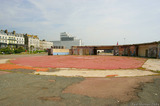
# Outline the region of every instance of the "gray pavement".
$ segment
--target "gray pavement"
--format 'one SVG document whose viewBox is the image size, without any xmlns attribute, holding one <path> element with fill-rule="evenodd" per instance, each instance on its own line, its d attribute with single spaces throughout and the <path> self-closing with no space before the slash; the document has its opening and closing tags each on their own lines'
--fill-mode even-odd
<svg viewBox="0 0 160 106">
<path fill-rule="evenodd" d="M 159 106 L 160 104 L 160 77 L 155 76 L 155 80 L 153 82 L 147 83 L 141 83 L 139 87 L 134 88 L 138 98 L 136 98 L 130 101 L 123 103 L 122 103 L 115 99 L 111 98 L 99 98 L 82 95 L 67 93 L 62 93 L 63 90 L 70 85 L 77 83 L 78 83 L 84 80 L 84 78 L 80 77 L 66 77 L 48 76 L 27 74 L 13 73 L 8 73 L 10 74 L 6 74 L 0 75 L 0 105 L 3 106 L 128 106 L 128 105 L 132 106 L 134 104 L 149 104 L 147 105 L 153 104 L 157 104 L 157 106 Z M 126 82 L 129 78 L 125 78 Z M 135 79 L 138 77 L 134 77 Z M 97 90 L 95 93 L 98 92 Z"/>
<path fill-rule="evenodd" d="M 133 79 L 137 80 L 137 78 L 141 78 L 143 81 L 143 78 L 153 78 L 154 80 L 148 83 L 143 83 L 145 82 L 138 83 L 139 86 L 135 86 L 134 88 L 134 92 L 137 96 L 137 98 L 135 98 L 129 101 L 122 103 L 117 100 L 113 98 L 115 97 L 105 98 L 91 97 L 83 95 L 74 94 L 68 93 L 62 93 L 63 90 L 69 86 L 82 81 L 86 79 L 85 78 L 77 76 L 71 77 L 62 77 L 58 76 L 35 75 L 32 73 L 35 71 L 31 70 L 15 69 L 13 70 L 8 70 L 11 72 L 0 70 L 0 106 L 90 106 L 88 105 L 95 106 L 138 106 L 142 105 L 153 106 L 160 106 L 160 76 L 154 76 L 136 77 L 132 77 Z M 33 55 L 0 55 L 0 59 L 1 63 L 4 63 L 8 61 L 8 59 L 13 59 L 19 57 L 33 56 L 37 56 L 48 55 L 46 54 L 35 54 Z M 151 60 L 149 59 L 144 66 L 147 70 L 152 70 L 156 67 L 156 72 L 159 65 L 159 60 Z M 108 74 L 110 75 L 114 74 L 118 74 L 118 69 L 117 73 L 113 72 Z M 84 70 L 79 70 L 82 74 L 86 74 L 87 73 L 82 71 Z M 133 72 L 127 73 L 123 72 L 126 74 L 130 74 L 131 75 L 135 73 Z M 130 78 L 130 77 L 126 77 L 125 79 L 127 82 Z M 56 72 L 60 72 L 60 69 L 57 69 Z M 134 70 L 140 72 L 143 70 Z M 113 79 L 118 80 L 116 77 Z M 147 72 L 151 73 L 153 72 L 148 71 Z M 147 71 L 144 71 L 141 73 L 145 72 Z M 127 84 L 124 86 L 128 86 Z M 95 93 L 97 92 L 99 91 L 95 91 Z M 147 65 L 150 66 L 146 67 Z M 116 83 L 119 84 L 121 83 Z"/>
<path fill-rule="evenodd" d="M 44 56 L 49 54 L 45 53 L 38 53 L 36 54 L 12 54 L 4 55 L 0 55 L 0 60 L 3 59 L 12 59 L 20 57 L 24 57 L 37 56 Z"/>
</svg>

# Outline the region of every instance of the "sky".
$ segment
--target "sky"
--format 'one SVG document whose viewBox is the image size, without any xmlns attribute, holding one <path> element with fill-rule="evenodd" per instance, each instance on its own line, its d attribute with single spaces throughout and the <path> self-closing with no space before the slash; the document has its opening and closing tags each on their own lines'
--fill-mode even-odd
<svg viewBox="0 0 160 106">
<path fill-rule="evenodd" d="M 0 0 L 0 29 L 6 29 L 10 32 L 14 30 L 18 33 L 26 33 L 36 35 L 38 35 L 40 39 L 46 39 L 47 41 L 51 41 L 60 40 L 60 32 L 67 32 L 73 36 L 75 36 L 80 39 L 82 39 L 83 45 L 116 45 L 117 43 L 122 44 L 130 44 L 160 41 L 160 0 Z"/>
</svg>

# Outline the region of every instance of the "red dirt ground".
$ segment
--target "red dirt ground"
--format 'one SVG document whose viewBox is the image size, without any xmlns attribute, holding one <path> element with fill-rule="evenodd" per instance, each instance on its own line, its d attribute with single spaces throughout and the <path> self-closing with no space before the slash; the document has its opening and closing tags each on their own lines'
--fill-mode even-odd
<svg viewBox="0 0 160 106">
<path fill-rule="evenodd" d="M 17 64 L 4 63 L 6 64 L 0 64 L 0 69 L 5 70 L 19 69 L 29 69 L 39 71 L 48 71 L 48 68 L 36 68 L 25 66 L 15 65 Z"/>
<path fill-rule="evenodd" d="M 129 57 L 111 56 L 38 56 L 34 57 L 29 57 L 17 58 L 16 60 L 12 60 L 9 62 L 13 63 L 18 64 L 25 66 L 39 67 L 43 67 L 48 68 L 48 67 L 55 68 L 71 68 L 88 69 L 131 69 L 138 68 L 142 66 L 146 60 L 147 59 L 141 58 Z"/>
</svg>

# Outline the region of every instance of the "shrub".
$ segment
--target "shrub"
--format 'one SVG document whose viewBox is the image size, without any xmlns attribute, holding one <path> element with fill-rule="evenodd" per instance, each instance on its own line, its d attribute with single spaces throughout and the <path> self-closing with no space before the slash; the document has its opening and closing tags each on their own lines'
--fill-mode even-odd
<svg viewBox="0 0 160 106">
<path fill-rule="evenodd" d="M 0 49 L 1 54 L 2 52 L 6 54 L 13 54 L 14 53 L 14 49 L 9 47 L 4 48 Z"/>
<path fill-rule="evenodd" d="M 25 49 L 22 47 L 20 47 L 16 49 L 15 48 L 14 52 L 17 53 L 25 52 Z"/>
</svg>

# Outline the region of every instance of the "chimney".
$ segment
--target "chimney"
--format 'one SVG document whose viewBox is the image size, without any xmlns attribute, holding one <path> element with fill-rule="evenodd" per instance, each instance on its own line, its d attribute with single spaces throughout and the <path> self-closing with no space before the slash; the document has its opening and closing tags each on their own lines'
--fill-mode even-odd
<svg viewBox="0 0 160 106">
<path fill-rule="evenodd" d="M 14 30 L 13 32 L 14 36 L 16 32 Z"/>
<path fill-rule="evenodd" d="M 6 28 L 5 33 L 8 34 L 8 30 Z"/>
</svg>

